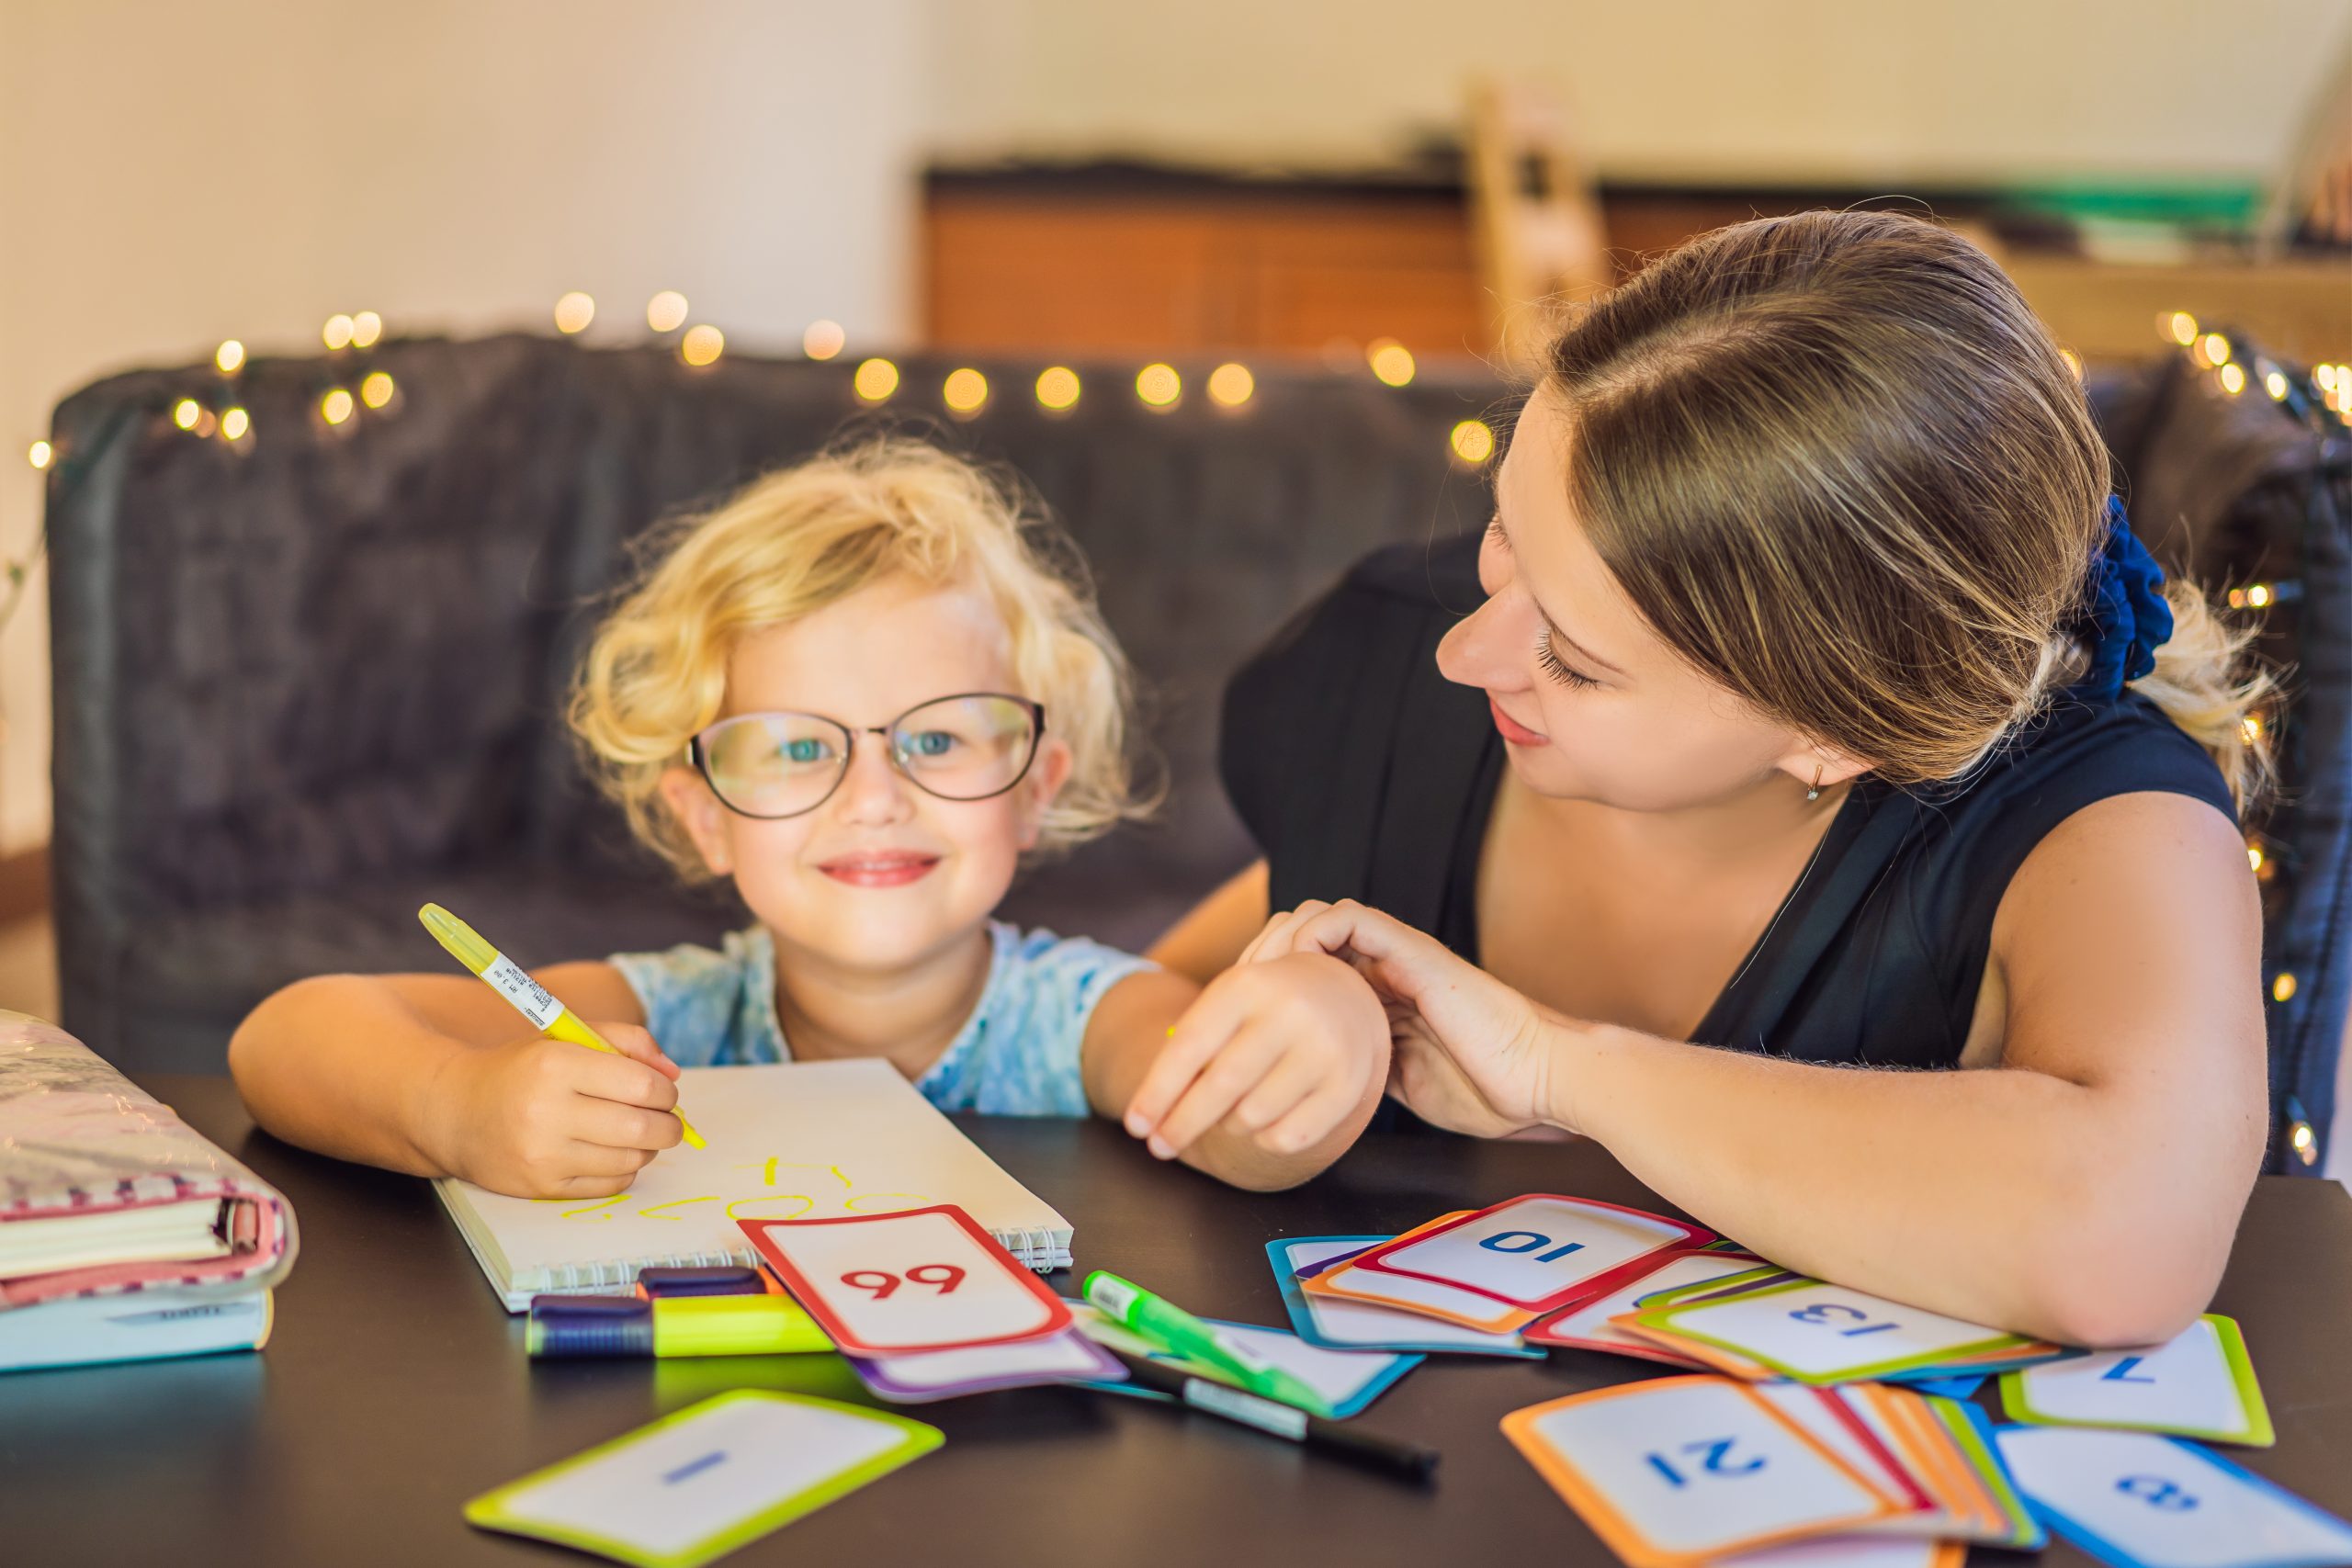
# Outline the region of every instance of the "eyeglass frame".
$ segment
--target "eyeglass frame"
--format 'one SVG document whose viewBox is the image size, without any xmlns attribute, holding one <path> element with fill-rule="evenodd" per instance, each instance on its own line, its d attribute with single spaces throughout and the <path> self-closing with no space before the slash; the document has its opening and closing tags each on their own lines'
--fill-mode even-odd
<svg viewBox="0 0 2352 1568">
<path fill-rule="evenodd" d="M 723 807 L 750 820 L 771 821 L 788 820 L 819 810 L 839 789 L 855 761 L 855 746 L 862 736 L 872 735 L 883 738 L 889 764 L 903 780 L 931 797 L 959 804 L 994 799 L 1017 788 L 1033 768 L 1046 732 L 1046 710 L 1042 703 L 1000 692 L 967 692 L 951 694 L 916 704 L 882 727 L 856 727 L 825 715 L 805 710 L 763 710 L 729 716 L 704 728 L 687 739 L 686 759 Z M 842 761 L 825 793 L 805 808 L 775 816 L 762 816 L 734 805 L 712 777 L 704 737 L 719 727 L 747 719 L 784 716 L 811 717 L 831 725 L 849 738 Z M 942 795 L 914 777 L 888 740 L 892 729 L 912 714 L 939 704 L 978 698 L 1007 701 L 1027 710 L 1034 727 L 1028 752 L 1018 773 L 1004 785 L 985 795 L 963 797 Z"/>
</svg>

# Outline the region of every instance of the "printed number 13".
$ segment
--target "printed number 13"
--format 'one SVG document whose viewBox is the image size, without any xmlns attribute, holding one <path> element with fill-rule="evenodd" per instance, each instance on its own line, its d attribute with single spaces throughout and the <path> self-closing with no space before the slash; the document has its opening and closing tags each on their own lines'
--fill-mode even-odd
<svg viewBox="0 0 2352 1568">
<path fill-rule="evenodd" d="M 963 1280 L 966 1271 L 958 1266 L 941 1264 L 918 1265 L 906 1270 L 905 1280 L 933 1286 L 939 1295 L 950 1294 Z M 871 1292 L 877 1301 L 887 1299 L 899 1289 L 902 1281 L 898 1274 L 879 1269 L 853 1270 L 841 1276 L 842 1283 Z"/>
<path fill-rule="evenodd" d="M 1705 1472 L 1721 1475 L 1743 1475 L 1762 1468 L 1767 1461 L 1762 1455 L 1749 1457 L 1744 1463 L 1726 1463 L 1725 1459 L 1735 1438 L 1702 1440 L 1679 1445 L 1679 1453 L 1702 1456 L 1698 1468 Z M 1652 1452 L 1645 1456 L 1646 1462 L 1671 1485 L 1679 1488 L 1687 1484 L 1687 1477 L 1661 1453 Z"/>
<path fill-rule="evenodd" d="M 1809 1325 L 1827 1325 L 1840 1317 L 1860 1323 L 1866 1325 L 1838 1330 L 1841 1337 L 1851 1337 L 1899 1327 L 1896 1322 L 1869 1324 L 1867 1314 L 1849 1306 L 1833 1303 L 1819 1303 L 1788 1314 L 1792 1320 Z"/>
</svg>

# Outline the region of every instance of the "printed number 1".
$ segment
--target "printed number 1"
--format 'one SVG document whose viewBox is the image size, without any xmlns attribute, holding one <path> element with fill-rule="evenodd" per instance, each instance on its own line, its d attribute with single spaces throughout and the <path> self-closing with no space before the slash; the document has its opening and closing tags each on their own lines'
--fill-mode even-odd
<svg viewBox="0 0 2352 1568">
<path fill-rule="evenodd" d="M 2136 1383 L 2152 1384 L 2156 1381 L 2151 1376 L 2131 1376 L 2132 1369 L 2142 1363 L 2144 1358 L 2137 1356 L 2130 1356 L 2122 1359 L 2112 1368 L 2102 1375 L 2100 1381 L 2113 1381 Z"/>
<path fill-rule="evenodd" d="M 1832 1314 L 1860 1322 L 1867 1325 L 1839 1330 L 1840 1337 L 1850 1337 L 1897 1328 L 1900 1325 L 1892 1321 L 1876 1324 L 1868 1324 L 1868 1314 L 1855 1308 L 1834 1303 L 1819 1303 L 1788 1314 L 1792 1320 L 1814 1325 L 1826 1325 L 1832 1322 Z"/>
<path fill-rule="evenodd" d="M 2189 1511 L 2199 1506 L 2199 1500 L 2170 1480 L 2152 1475 L 2130 1475 L 2118 1480 L 2116 1489 L 2123 1494 L 2140 1498 L 2153 1507 L 2166 1511 Z"/>
<path fill-rule="evenodd" d="M 1523 1254 L 1539 1247 L 1551 1248 L 1536 1254 L 1534 1260 L 1542 1262 L 1556 1261 L 1584 1248 L 1584 1244 L 1570 1242 L 1552 1248 L 1550 1236 L 1528 1231 L 1510 1231 L 1482 1238 L 1478 1244 L 1481 1247 L 1504 1253 Z M 1513 1238 L 1526 1238 L 1517 1245 L 1505 1245 Z"/>
<path fill-rule="evenodd" d="M 1683 1454 L 1704 1455 L 1697 1468 L 1708 1473 L 1733 1476 L 1750 1473 L 1763 1467 L 1767 1461 L 1762 1455 L 1749 1457 L 1744 1463 L 1727 1464 L 1724 1459 L 1736 1439 L 1721 1438 L 1701 1440 L 1681 1445 L 1677 1451 Z M 1651 1452 L 1645 1456 L 1646 1462 L 1672 1486 L 1680 1487 L 1687 1484 L 1687 1478 L 1659 1452 Z"/>
<path fill-rule="evenodd" d="M 964 1280 L 966 1271 L 960 1267 L 944 1264 L 914 1266 L 906 1271 L 905 1280 L 933 1285 L 940 1295 L 950 1293 Z M 841 1276 L 842 1283 L 871 1292 L 877 1301 L 887 1299 L 899 1289 L 902 1281 L 897 1274 L 879 1269 L 853 1270 Z"/>
</svg>

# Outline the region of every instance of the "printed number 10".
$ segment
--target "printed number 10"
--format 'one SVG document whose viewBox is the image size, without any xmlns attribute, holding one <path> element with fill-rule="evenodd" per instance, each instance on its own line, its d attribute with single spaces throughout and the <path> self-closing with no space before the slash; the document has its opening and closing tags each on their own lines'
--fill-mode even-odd
<svg viewBox="0 0 2352 1568">
<path fill-rule="evenodd" d="M 1477 1243 L 1481 1247 L 1504 1253 L 1525 1254 L 1542 1247 L 1550 1249 L 1535 1254 L 1534 1260 L 1546 1263 L 1559 1260 L 1583 1248 L 1584 1244 L 1572 1242 L 1551 1247 L 1552 1237 L 1530 1231 L 1509 1231 L 1483 1238 Z M 1509 1245 L 1516 1239 L 1518 1245 Z"/>
<path fill-rule="evenodd" d="M 962 1282 L 966 1272 L 961 1267 L 944 1264 L 913 1266 L 906 1271 L 905 1280 L 933 1286 L 939 1295 L 950 1294 Z M 853 1270 L 841 1276 L 842 1283 L 871 1292 L 876 1300 L 887 1299 L 899 1289 L 902 1281 L 898 1274 L 879 1269 Z"/>
</svg>

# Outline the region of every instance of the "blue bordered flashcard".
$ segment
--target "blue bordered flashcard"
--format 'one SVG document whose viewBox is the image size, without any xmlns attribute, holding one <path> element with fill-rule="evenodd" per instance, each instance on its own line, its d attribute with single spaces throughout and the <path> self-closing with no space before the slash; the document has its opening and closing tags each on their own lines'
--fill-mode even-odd
<svg viewBox="0 0 2352 1568">
<path fill-rule="evenodd" d="M 2000 1451 L 2018 1486 L 2053 1530 L 2118 1568 L 2312 1568 L 2352 1562 L 2352 1525 L 2190 1441 L 2165 1435 L 2099 1428 L 2013 1426 L 1996 1429 Z"/>
<path fill-rule="evenodd" d="M 1283 1237 L 1266 1244 L 1266 1250 L 1297 1337 L 1309 1344 L 1331 1350 L 1460 1353 L 1541 1358 L 1545 1352 L 1514 1333 L 1499 1334 L 1342 1298 L 1310 1297 L 1299 1287 L 1299 1274 L 1392 1238 L 1387 1235 Z"/>
<path fill-rule="evenodd" d="M 1423 1356 L 1357 1349 L 1337 1350 L 1314 1345 L 1287 1331 L 1206 1318 L 1238 1340 L 1251 1352 L 1303 1381 L 1326 1405 L 1318 1414 L 1340 1420 L 1356 1415 L 1422 1359 Z M 1071 1302 L 1070 1306 L 1078 1328 L 1089 1337 L 1123 1353 L 1166 1362 L 1190 1374 L 1230 1385 L 1235 1380 L 1223 1368 L 1177 1356 L 1125 1327 L 1088 1303 Z M 1114 1381 L 1088 1385 L 1136 1393 L 1153 1393 Z"/>
</svg>

